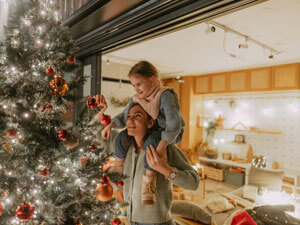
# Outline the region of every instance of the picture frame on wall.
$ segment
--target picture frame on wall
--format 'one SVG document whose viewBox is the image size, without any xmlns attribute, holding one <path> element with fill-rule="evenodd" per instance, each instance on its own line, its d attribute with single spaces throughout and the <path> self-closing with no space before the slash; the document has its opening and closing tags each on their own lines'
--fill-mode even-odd
<svg viewBox="0 0 300 225">
<path fill-rule="evenodd" d="M 235 140 L 234 141 L 238 143 L 245 143 L 245 135 L 237 134 L 239 135 L 235 135 Z"/>
</svg>

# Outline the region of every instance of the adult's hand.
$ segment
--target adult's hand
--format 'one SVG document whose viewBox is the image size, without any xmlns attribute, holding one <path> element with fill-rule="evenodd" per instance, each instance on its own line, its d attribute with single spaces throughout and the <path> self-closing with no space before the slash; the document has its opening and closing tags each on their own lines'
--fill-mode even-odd
<svg viewBox="0 0 300 225">
<path fill-rule="evenodd" d="M 151 168 L 167 177 L 168 177 L 173 170 L 172 169 L 168 164 L 167 161 L 167 156 L 166 151 L 160 156 L 158 155 L 156 151 L 152 145 L 148 146 L 146 149 L 146 159 L 148 163 Z"/>
</svg>

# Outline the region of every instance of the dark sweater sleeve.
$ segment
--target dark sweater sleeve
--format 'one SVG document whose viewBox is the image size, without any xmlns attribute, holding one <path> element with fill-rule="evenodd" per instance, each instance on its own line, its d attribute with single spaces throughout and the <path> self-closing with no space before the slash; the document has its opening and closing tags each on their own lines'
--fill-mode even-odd
<svg viewBox="0 0 300 225">
<path fill-rule="evenodd" d="M 168 163 L 171 167 L 175 167 L 178 171 L 178 173 L 176 179 L 174 180 L 174 184 L 179 186 L 184 189 L 191 190 L 195 190 L 199 187 L 200 178 L 197 172 L 190 164 L 188 160 L 181 150 L 176 147 L 176 146 L 172 144 L 167 147 L 167 155 Z"/>
</svg>

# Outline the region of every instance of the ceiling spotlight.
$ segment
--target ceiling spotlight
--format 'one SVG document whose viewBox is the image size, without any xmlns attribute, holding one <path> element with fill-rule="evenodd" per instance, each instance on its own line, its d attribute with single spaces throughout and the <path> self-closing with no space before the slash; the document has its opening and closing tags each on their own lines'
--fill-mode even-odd
<svg viewBox="0 0 300 225">
<path fill-rule="evenodd" d="M 207 27 L 205 31 L 205 34 L 214 33 L 216 31 L 216 27 L 214 26 L 210 26 L 209 23 L 207 23 Z"/>
<path fill-rule="evenodd" d="M 272 55 L 271 53 L 268 57 L 269 59 L 273 59 L 274 57 L 273 53 Z"/>
<path fill-rule="evenodd" d="M 248 48 L 247 40 L 248 42 L 247 37 L 245 37 L 245 43 L 243 44 L 239 44 L 238 48 L 243 48 L 244 49 Z"/>
<path fill-rule="evenodd" d="M 108 57 L 106 60 L 106 64 L 109 65 L 110 63 L 110 59 Z"/>
</svg>

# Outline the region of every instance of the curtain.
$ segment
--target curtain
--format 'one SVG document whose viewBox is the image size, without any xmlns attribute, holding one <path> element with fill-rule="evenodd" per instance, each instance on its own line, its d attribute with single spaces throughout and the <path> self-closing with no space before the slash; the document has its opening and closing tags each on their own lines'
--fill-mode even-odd
<svg viewBox="0 0 300 225">
<path fill-rule="evenodd" d="M 8 5 L 9 0 L 0 0 L 0 40 L 1 42 L 4 38 L 4 26 L 6 25 L 8 13 Z"/>
</svg>

